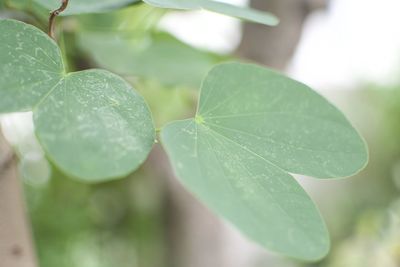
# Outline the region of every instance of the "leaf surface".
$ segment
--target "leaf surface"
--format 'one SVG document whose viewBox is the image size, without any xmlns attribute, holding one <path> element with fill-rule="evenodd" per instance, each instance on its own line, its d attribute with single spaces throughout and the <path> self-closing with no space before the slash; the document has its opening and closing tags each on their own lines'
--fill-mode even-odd
<svg viewBox="0 0 400 267">
<path fill-rule="evenodd" d="M 111 33 L 90 32 L 86 31 L 78 35 L 79 45 L 101 66 L 109 69 L 121 75 L 132 75 L 143 78 L 158 81 L 167 86 L 183 85 L 195 88 L 199 87 L 202 79 L 212 66 L 220 61 L 222 57 L 208 52 L 195 49 L 166 33 L 155 33 L 148 35 L 141 41 L 128 39 Z M 109 53 L 110 49 L 115 49 L 119 53 Z"/>
<path fill-rule="evenodd" d="M 164 128 L 161 134 L 162 141 L 175 171 L 182 183 L 213 210 L 230 221 L 253 240 L 270 249 L 302 260 L 317 260 L 324 256 L 329 249 L 329 237 L 319 213 L 312 201 L 289 172 L 327 178 L 352 175 L 365 166 L 367 159 L 366 147 L 362 139 L 340 111 L 319 95 L 303 84 L 267 69 L 249 64 L 228 63 L 219 65 L 211 71 L 203 82 L 197 113 L 194 119 L 171 123 Z"/>
<path fill-rule="evenodd" d="M 246 146 L 250 147 L 255 152 L 288 172 L 312 176 L 319 178 L 332 178 L 352 176 L 365 166 L 368 156 L 365 143 L 358 133 L 339 110 L 321 96 L 307 86 L 270 70 L 253 65 L 239 64 L 222 64 L 210 72 L 202 87 L 201 98 L 198 108 L 198 114 L 210 128 L 223 134 Z"/>
<path fill-rule="evenodd" d="M 273 26 L 277 25 L 280 21 L 273 14 L 252 9 L 253 8 L 241 7 L 237 6 L 227 3 L 217 1 L 207 0 L 144 0 L 144 2 L 154 6 L 164 8 L 179 9 L 190 10 L 203 9 L 218 13 L 225 15 L 230 16 L 249 21 L 263 24 Z"/>
<path fill-rule="evenodd" d="M 106 71 L 100 70 L 88 70 L 69 74 L 56 85 L 51 93 L 37 107 L 34 111 L 34 118 L 36 133 L 40 142 L 59 168 L 72 175 L 90 181 L 98 181 L 125 176 L 137 168 L 146 158 L 154 143 L 155 135 L 149 110 L 143 98 L 136 93 L 128 84 L 119 77 Z"/>
<path fill-rule="evenodd" d="M 0 84 L 1 88 L 0 95 L 0 113 L 31 110 L 34 105 L 59 81 L 64 74 L 64 67 L 61 58 L 60 52 L 56 44 L 44 33 L 32 26 L 11 20 L 0 20 L 0 32 L 1 36 L 0 49 L 0 68 L 1 72 L 0 79 Z"/>
<path fill-rule="evenodd" d="M 155 131 L 149 109 L 141 96 L 137 94 L 133 88 L 119 77 L 107 71 L 101 70 L 90 70 L 66 74 L 62 62 L 61 54 L 56 44 L 40 30 L 21 22 L 10 20 L 0 20 L 0 38 L 5 41 L 0 43 L 0 68 L 5 75 L 0 76 L 0 113 L 33 110 L 35 130 L 39 140 L 51 160 L 62 170 L 68 174 L 85 181 L 92 182 L 108 180 L 124 176 L 136 169 L 146 158 L 151 149 L 155 139 Z"/>
<path fill-rule="evenodd" d="M 225 57 L 209 52 L 194 48 L 165 32 L 157 32 L 156 25 L 166 10 L 158 9 L 148 5 L 138 5 L 111 13 L 80 16 L 78 28 L 83 29 L 77 33 L 78 46 L 93 59 L 95 63 L 102 67 L 122 75 L 133 76 L 141 79 L 150 80 L 168 86 L 186 86 L 198 89 L 205 74 L 211 69 L 213 65 L 219 63 Z M 151 22 L 143 24 L 143 20 Z M 118 53 L 112 53 L 108 51 L 118 51 Z"/>
</svg>

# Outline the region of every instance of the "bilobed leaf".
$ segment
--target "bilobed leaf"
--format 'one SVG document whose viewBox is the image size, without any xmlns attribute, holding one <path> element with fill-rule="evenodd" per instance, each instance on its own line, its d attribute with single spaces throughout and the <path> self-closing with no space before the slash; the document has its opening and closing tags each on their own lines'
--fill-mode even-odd
<svg viewBox="0 0 400 267">
<path fill-rule="evenodd" d="M 209 0 L 143 0 L 148 4 L 163 8 L 177 9 L 192 10 L 203 9 L 215 12 L 245 20 L 249 21 L 263 24 L 273 26 L 277 25 L 279 21 L 276 16 L 267 12 L 258 11 L 250 8 L 244 7 L 240 7 L 226 3 L 217 1 Z"/>
<path fill-rule="evenodd" d="M 253 240 L 270 249 L 297 258 L 307 260 L 316 260 L 324 256 L 329 249 L 329 237 L 320 214 L 309 197 L 289 173 L 295 173 L 327 178 L 348 176 L 357 172 L 366 164 L 367 154 L 366 147 L 362 139 L 341 112 L 319 95 L 306 86 L 270 70 L 254 65 L 231 63 L 218 65 L 208 75 L 203 83 L 196 118 L 172 123 L 164 128 L 161 134 L 162 141 L 175 171 L 182 183 L 213 210 L 227 219 Z"/>
<path fill-rule="evenodd" d="M 33 110 L 36 133 L 40 142 L 51 160 L 62 170 L 66 173 L 82 180 L 93 182 L 107 180 L 124 176 L 136 169 L 146 158 L 154 142 L 155 132 L 150 112 L 142 97 L 135 92 L 130 86 L 119 77 L 109 72 L 102 70 L 91 70 L 65 74 L 59 49 L 55 43 L 38 29 L 20 22 L 12 20 L 0 20 L 0 39 L 5 41 L 0 43 L 0 69 L 4 71 L 0 79 L 0 113 L 19 111 Z"/>
<path fill-rule="evenodd" d="M 69 15 L 91 13 L 108 12 L 108 11 L 122 7 L 133 3 L 141 1 L 139 0 L 70 0 L 67 9 L 59 15 Z M 61 3 L 61 0 L 33 0 L 49 10 L 54 10 L 60 7 Z"/>
</svg>

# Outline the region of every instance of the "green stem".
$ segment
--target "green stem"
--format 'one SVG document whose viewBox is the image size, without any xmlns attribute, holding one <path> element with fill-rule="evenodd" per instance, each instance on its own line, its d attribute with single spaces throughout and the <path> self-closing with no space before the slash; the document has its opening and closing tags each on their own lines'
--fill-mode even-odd
<svg viewBox="0 0 400 267">
<path fill-rule="evenodd" d="M 69 67 L 70 63 L 68 59 L 67 52 L 67 47 L 65 43 L 65 35 L 63 32 L 61 35 L 59 44 L 63 60 L 65 68 L 66 73 L 69 73 L 70 69 Z"/>
</svg>

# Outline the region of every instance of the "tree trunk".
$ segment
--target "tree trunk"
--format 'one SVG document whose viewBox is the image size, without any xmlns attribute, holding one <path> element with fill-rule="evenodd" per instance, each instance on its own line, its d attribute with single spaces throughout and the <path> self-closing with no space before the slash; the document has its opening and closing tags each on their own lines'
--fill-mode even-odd
<svg viewBox="0 0 400 267">
<path fill-rule="evenodd" d="M 314 10 L 326 6 L 328 0 L 251 0 L 250 5 L 254 8 L 271 12 L 278 16 L 280 20 L 280 24 L 276 27 L 268 27 L 259 24 L 245 23 L 243 29 L 243 37 L 238 50 L 238 55 L 245 58 L 264 64 L 276 69 L 283 70 L 292 57 L 300 39 L 304 23 L 309 14 Z"/>
<path fill-rule="evenodd" d="M 22 187 L 17 175 L 16 161 L 13 152 L 7 144 L 0 134 L 0 267 L 35 267 L 37 266 L 31 238 L 30 227 L 27 219 L 22 190 Z"/>
</svg>

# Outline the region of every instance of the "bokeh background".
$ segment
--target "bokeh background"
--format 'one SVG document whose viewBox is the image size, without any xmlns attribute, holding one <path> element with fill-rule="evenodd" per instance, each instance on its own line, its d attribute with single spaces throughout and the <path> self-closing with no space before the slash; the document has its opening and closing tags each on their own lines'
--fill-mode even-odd
<svg viewBox="0 0 400 267">
<path fill-rule="evenodd" d="M 83 184 L 65 176 L 49 163 L 34 136 L 31 113 L 24 113 L 1 116 L 2 133 L 18 156 L 18 173 L 22 181 L 36 253 L 40 267 L 322 267 L 400 267 L 400 0 L 231 0 L 230 3 L 251 6 L 273 12 L 282 20 L 277 28 L 239 22 L 234 19 L 203 11 L 187 12 L 166 11 L 138 4 L 112 13 L 69 17 L 60 20 L 60 44 L 71 71 L 93 67 L 102 67 L 123 75 L 143 94 L 151 107 L 157 127 L 161 127 L 170 120 L 189 117 L 194 112 L 201 78 L 214 63 L 240 58 L 275 68 L 311 86 L 341 108 L 366 139 L 370 152 L 370 162 L 365 170 L 352 178 L 328 181 L 296 176 L 317 203 L 330 229 L 332 244 L 331 253 L 318 263 L 304 263 L 268 252 L 249 241 L 227 223 L 211 213 L 176 181 L 160 145 L 156 145 L 147 162 L 136 172 L 123 180 L 93 185 Z M 1 0 L 0 17 L 12 17 L 30 22 L 44 29 L 46 14 L 22 0 L 16 1 Z"/>
</svg>

